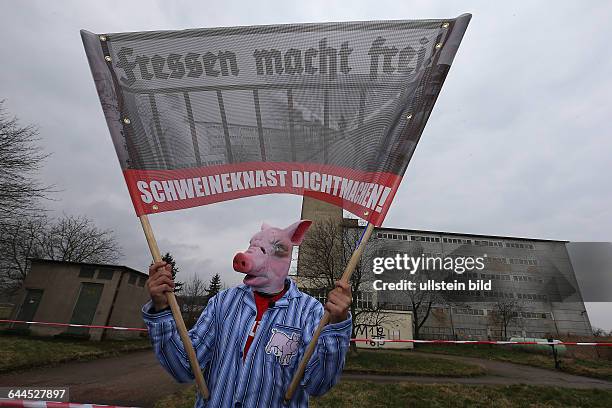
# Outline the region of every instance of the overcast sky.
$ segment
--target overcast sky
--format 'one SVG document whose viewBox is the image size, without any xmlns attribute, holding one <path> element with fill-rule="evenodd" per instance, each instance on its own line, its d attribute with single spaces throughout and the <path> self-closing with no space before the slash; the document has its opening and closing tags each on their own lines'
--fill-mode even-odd
<svg viewBox="0 0 612 408">
<path fill-rule="evenodd" d="M 124 183 L 83 50 L 79 30 L 83 28 L 96 33 L 284 23 L 392 19 L 449 18 L 467 12 L 474 15 L 439 98 L 384 225 L 394 227 L 581 241 L 612 241 L 612 141 L 609 131 L 612 60 L 608 42 L 612 35 L 612 5 L 601 2 L 496 2 L 366 1 L 224 1 L 220 2 L 154 1 L 0 1 L 2 36 L 0 43 L 0 99 L 6 99 L 5 107 L 25 124 L 38 124 L 45 150 L 52 153 L 44 169 L 43 180 L 63 190 L 49 206 L 56 213 L 82 214 L 93 218 L 99 227 L 114 229 L 124 250 L 123 264 L 145 271 L 151 258 Z M 207 280 L 217 271 L 227 285 L 237 284 L 241 277 L 231 269 L 232 254 L 244 248 L 262 221 L 279 226 L 289 225 L 300 216 L 301 197 L 275 194 L 150 216 L 161 250 L 173 253 L 185 275 L 196 273 Z M 612 329 L 608 303 L 589 306 L 592 325 Z"/>
</svg>

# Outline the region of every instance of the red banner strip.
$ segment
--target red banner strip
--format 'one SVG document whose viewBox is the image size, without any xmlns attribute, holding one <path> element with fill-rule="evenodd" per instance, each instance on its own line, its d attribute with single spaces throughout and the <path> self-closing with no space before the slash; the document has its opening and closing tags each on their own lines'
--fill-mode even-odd
<svg viewBox="0 0 612 408">
<path fill-rule="evenodd" d="M 346 209 L 361 218 L 369 221 L 377 226 L 381 226 L 402 178 L 396 174 L 381 172 L 365 172 L 343 167 L 309 163 L 279 162 L 251 162 L 244 163 L 172 170 L 124 170 L 124 175 L 137 216 L 187 208 L 251 196 L 278 193 L 287 193 L 312 197 Z"/>
</svg>

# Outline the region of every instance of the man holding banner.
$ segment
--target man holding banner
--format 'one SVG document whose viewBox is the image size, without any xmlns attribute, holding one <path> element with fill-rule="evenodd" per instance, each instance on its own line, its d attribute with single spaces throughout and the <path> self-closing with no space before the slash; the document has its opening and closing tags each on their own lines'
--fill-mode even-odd
<svg viewBox="0 0 612 408">
<path fill-rule="evenodd" d="M 438 20 L 353 22 L 217 28 L 174 31 L 97 34 L 81 31 L 85 50 L 114 145 L 136 213 L 140 220 L 155 263 L 149 284 L 154 304 L 143 311 L 163 364 L 181 380 L 189 379 L 188 360 L 200 394 L 198 407 L 210 396 L 211 406 L 278 406 L 281 390 L 296 371 L 283 399 L 293 406 L 306 406 L 308 393 L 315 395 L 330 389 L 341 370 L 351 320 L 344 315 L 349 296 L 346 285 L 374 227 L 382 224 L 425 126 L 471 18 L 466 13 L 454 19 Z M 159 271 L 161 257 L 147 215 L 257 195 L 285 192 L 312 197 L 344 208 L 369 223 L 339 283 L 328 299 L 325 312 L 284 278 L 274 286 L 259 287 L 262 276 L 249 276 L 249 262 L 234 258 L 234 269 L 247 273 L 246 287 L 226 291 L 210 303 L 190 337 L 186 331 L 167 271 Z M 198 364 L 210 362 L 211 340 L 220 334 L 208 335 L 212 319 L 221 319 L 222 330 L 247 327 L 242 313 L 228 305 L 249 290 L 279 297 L 278 303 L 300 298 L 304 303 L 292 308 L 311 317 L 299 323 L 303 335 L 281 326 L 270 328 L 263 353 L 280 359 L 279 363 L 295 364 L 296 349 L 306 338 L 310 341 L 297 368 L 280 372 L 271 369 L 271 360 L 257 359 L 243 383 L 239 358 L 219 360 L 219 354 L 243 352 L 238 331 L 229 336 L 233 343 L 228 349 L 215 349 L 218 365 L 205 365 L 214 392 L 210 394 Z M 303 238 L 304 224 L 297 224 L 295 237 L 289 229 L 262 228 L 262 233 L 280 236 L 271 247 L 251 245 L 245 255 L 261 249 L 280 258 Z M 167 303 L 172 313 L 162 311 Z"/>
<path fill-rule="evenodd" d="M 311 221 L 300 221 L 285 229 L 272 228 L 266 225 L 252 238 L 249 250 L 234 257 L 234 269 L 245 274 L 244 284 L 221 292 L 210 300 L 196 324 L 189 332 L 200 365 L 207 373 L 206 379 L 210 389 L 210 400 L 206 402 L 199 398 L 195 406 L 232 407 L 280 407 L 299 361 L 323 315 L 323 307 L 318 300 L 298 290 L 296 284 L 287 276 L 291 260 L 292 246 L 300 244 Z M 294 407 L 308 407 L 308 397 L 322 395 L 336 383 L 342 371 L 349 346 L 352 322 L 348 311 L 351 300 L 351 292 L 348 283 L 338 281 L 337 288 L 330 292 L 325 308 L 331 314 L 331 324 L 327 325 L 318 339 L 316 353 L 311 359 L 300 387 L 289 406 Z M 194 377 L 166 299 L 165 292 L 174 289 L 170 267 L 163 261 L 150 266 L 150 278 L 147 285 L 152 300 L 143 309 L 143 314 L 155 352 L 162 365 L 179 382 L 191 381 Z"/>
</svg>

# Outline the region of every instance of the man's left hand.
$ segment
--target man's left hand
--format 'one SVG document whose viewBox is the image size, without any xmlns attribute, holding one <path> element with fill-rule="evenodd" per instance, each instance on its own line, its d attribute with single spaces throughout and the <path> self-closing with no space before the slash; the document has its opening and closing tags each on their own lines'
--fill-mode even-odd
<svg viewBox="0 0 612 408">
<path fill-rule="evenodd" d="M 350 305 L 352 300 L 352 295 L 350 285 L 341 281 L 336 281 L 336 288 L 331 291 L 328 296 L 328 299 L 325 305 L 325 309 L 330 313 L 330 322 L 332 324 L 341 322 L 347 319 Z"/>
</svg>

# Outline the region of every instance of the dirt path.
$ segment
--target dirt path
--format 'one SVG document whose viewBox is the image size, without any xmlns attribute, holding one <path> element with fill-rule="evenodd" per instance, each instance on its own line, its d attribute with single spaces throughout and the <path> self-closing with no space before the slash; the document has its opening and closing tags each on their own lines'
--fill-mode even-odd
<svg viewBox="0 0 612 408">
<path fill-rule="evenodd" d="M 116 357 L 84 362 L 71 362 L 52 367 L 34 369 L 0 375 L 0 386 L 70 386 L 70 401 L 77 402 L 129 406 L 150 407 L 162 397 L 182 389 L 185 385 L 177 384 L 161 367 L 150 350 L 131 353 Z M 342 380 L 365 380 L 379 382 L 453 383 L 468 384 L 502 385 L 523 384 L 577 388 L 589 388 L 612 389 L 612 382 L 567 374 L 565 373 L 508 363 L 469 357 L 452 356 L 414 352 L 421 355 L 466 362 L 479 365 L 488 372 L 485 376 L 463 378 L 407 376 L 387 376 L 352 374 L 347 373 L 343 375 Z"/>
<path fill-rule="evenodd" d="M 152 407 L 156 401 L 167 395 L 180 390 L 187 385 L 176 383 L 159 364 L 151 350 L 126 354 L 116 357 L 100 359 L 91 361 L 66 363 L 55 366 L 16 372 L 0 374 L 0 386 L 70 386 L 70 402 L 91 403 L 127 406 Z"/>
</svg>

